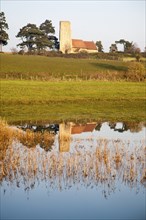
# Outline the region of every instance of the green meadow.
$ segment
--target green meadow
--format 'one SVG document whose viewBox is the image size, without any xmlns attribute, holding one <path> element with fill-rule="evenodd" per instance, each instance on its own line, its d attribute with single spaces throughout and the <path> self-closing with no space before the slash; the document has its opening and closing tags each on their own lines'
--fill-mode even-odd
<svg viewBox="0 0 146 220">
<path fill-rule="evenodd" d="M 73 120 L 82 121 L 97 120 L 106 121 L 110 120 L 117 121 L 144 121 L 146 118 L 145 110 L 146 105 L 145 82 L 131 82 L 124 78 L 127 73 L 129 62 L 93 59 L 82 59 L 55 57 L 24 55 L 0 54 L 0 60 L 1 98 L 0 102 L 1 106 L 1 117 L 10 122 L 23 121 L 56 121 Z"/>
<path fill-rule="evenodd" d="M 25 121 L 48 121 L 52 122 L 57 121 L 73 120 L 80 121 L 78 120 L 87 121 L 91 120 L 112 121 L 143 121 L 146 119 L 145 106 L 146 108 L 145 83 L 143 82 L 110 82 L 90 80 L 86 81 L 43 81 L 21 80 L 1 80 L 1 117 L 6 119 L 8 122 Z"/>
<path fill-rule="evenodd" d="M 0 60 L 1 64 L 0 77 L 2 79 L 11 79 L 46 80 L 52 80 L 56 79 L 61 80 L 77 80 L 81 79 L 84 80 L 91 79 L 106 80 L 104 79 L 111 80 L 119 80 L 124 79 L 125 73 L 128 69 L 128 65 L 127 62 L 119 61 L 109 61 L 93 59 L 84 59 L 56 57 L 39 56 L 29 55 L 20 55 L 4 54 L 0 54 Z"/>
</svg>

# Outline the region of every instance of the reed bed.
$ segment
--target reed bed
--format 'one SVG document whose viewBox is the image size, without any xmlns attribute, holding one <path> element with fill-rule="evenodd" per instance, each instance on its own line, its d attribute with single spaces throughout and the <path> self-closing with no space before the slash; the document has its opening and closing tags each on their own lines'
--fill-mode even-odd
<svg viewBox="0 0 146 220">
<path fill-rule="evenodd" d="M 39 143 L 40 147 L 41 147 L 47 151 L 50 150 L 51 146 L 53 145 L 54 139 L 54 134 L 50 134 L 50 133 L 46 131 L 42 132 L 34 132 L 28 129 L 24 132 L 24 131 L 15 127 L 10 127 L 5 120 L 1 119 L 0 120 L 0 151 L 3 151 L 7 149 L 8 147 L 8 146 L 12 145 L 13 141 L 17 140 L 18 141 L 29 148 L 31 148 L 36 147 Z"/>
<path fill-rule="evenodd" d="M 15 150 L 12 148 L 13 144 L 13 143 L 19 142 L 17 143 L 21 143 L 28 148 L 34 148 L 38 145 L 46 151 L 50 150 L 54 142 L 54 135 L 47 132 L 46 131 L 42 133 L 41 132 L 37 132 L 35 133 L 29 130 L 28 130 L 25 132 L 15 127 L 10 127 L 5 120 L 0 118 L 0 171 L 1 169 L 0 176 L 0 181 L 6 173 L 6 169 L 4 165 L 5 163 L 5 159 L 8 151 L 10 150 L 10 154 L 13 154 L 13 150 Z M 10 156 L 10 161 L 7 161 L 7 163 L 8 167 L 12 165 L 12 170 L 15 170 L 16 165 L 18 165 L 18 160 L 20 160 L 20 155 L 18 155 L 18 157 L 14 159 L 14 160 L 11 165 L 11 158 Z"/>
<path fill-rule="evenodd" d="M 50 132 L 44 131 L 43 133 L 41 132 L 34 132 L 28 129 L 27 128 L 26 132 L 19 131 L 17 134 L 17 140 L 21 141 L 19 142 L 21 143 L 29 148 L 35 148 L 39 143 L 39 146 L 47 151 L 50 150 L 54 142 L 54 135 L 49 133 Z"/>
<path fill-rule="evenodd" d="M 109 141 L 105 139 L 100 139 L 94 150 L 78 151 L 62 153 L 53 150 L 50 152 L 45 151 L 38 146 L 35 148 L 27 148 L 18 142 L 14 142 L 6 151 L 5 158 L 1 161 L 0 178 L 1 183 L 6 180 L 8 184 L 13 184 L 19 187 L 24 187 L 25 190 L 33 189 L 40 181 L 45 181 L 46 185 L 51 189 L 56 189 L 60 190 L 69 188 L 76 185 L 78 188 L 81 184 L 87 187 L 96 187 L 100 185 L 104 188 L 103 192 L 105 197 L 115 190 L 117 181 L 127 185 L 131 188 L 139 189 L 139 183 L 146 187 L 146 168 L 145 164 L 146 148 L 142 142 L 141 142 L 131 149 L 128 148 L 129 141 L 125 146 L 125 142 L 119 141 Z"/>
<path fill-rule="evenodd" d="M 12 129 L 10 129 L 6 121 L 1 119 L 0 117 L 0 161 L 3 160 L 4 156 L 5 158 L 6 151 L 9 145 L 10 146 L 12 144 L 14 136 L 14 133 Z"/>
<path fill-rule="evenodd" d="M 5 120 L 1 120 L 0 118 L 0 150 L 4 148 L 6 148 L 10 145 L 12 144 L 13 137 L 13 133 L 12 129 L 10 129 L 6 121 Z"/>
<path fill-rule="evenodd" d="M 146 188 L 146 151 L 145 140 L 140 140 L 142 141 L 131 143 L 129 139 L 128 141 L 103 139 L 97 139 L 93 146 L 89 149 L 83 148 L 79 146 L 79 140 L 72 150 L 71 148 L 68 152 L 65 152 L 64 144 L 72 141 L 70 134 L 70 126 L 62 124 L 62 128 L 59 136 L 58 137 L 60 144 L 60 152 L 54 148 L 49 152 L 54 141 L 55 136 L 46 132 L 41 133 L 28 130 L 25 132 L 8 126 L 4 120 L 0 120 L 0 154 L 1 152 L 0 161 L 0 183 L 7 181 L 7 184 L 13 184 L 19 187 L 24 187 L 25 190 L 29 190 L 35 187 L 36 183 L 40 181 L 45 181 L 47 186 L 52 189 L 68 189 L 75 185 L 78 187 L 82 184 L 86 187 L 96 187 L 99 185 L 103 187 L 103 195 L 106 197 L 116 189 L 116 183 L 119 182 L 128 185 L 129 187 L 139 189 L 139 183 Z"/>
</svg>

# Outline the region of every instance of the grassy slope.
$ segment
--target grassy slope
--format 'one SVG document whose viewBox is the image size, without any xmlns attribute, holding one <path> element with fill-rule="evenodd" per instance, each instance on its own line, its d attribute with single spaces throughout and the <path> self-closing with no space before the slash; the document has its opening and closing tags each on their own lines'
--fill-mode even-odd
<svg viewBox="0 0 146 220">
<path fill-rule="evenodd" d="M 75 78 L 77 77 L 85 79 L 90 77 L 95 79 L 99 73 L 101 78 L 104 75 L 111 75 L 115 74 L 115 76 L 122 77 L 119 75 L 127 70 L 127 63 L 120 61 L 105 61 L 90 59 L 83 59 L 61 58 L 56 58 L 52 57 L 52 58 L 41 56 L 32 56 L 24 55 L 26 56 L 18 55 L 4 54 L 0 54 L 1 69 L 0 70 L 0 78 L 6 79 L 4 78 L 19 79 L 21 78 L 26 79 L 39 79 L 64 78 L 62 77 L 69 78 Z"/>
<path fill-rule="evenodd" d="M 1 116 L 6 118 L 8 121 L 31 120 L 46 120 L 50 121 L 88 119 L 104 120 L 133 121 L 143 121 L 146 119 L 145 108 L 145 83 L 119 82 L 107 82 L 85 81 L 80 82 L 70 81 L 53 82 L 31 81 L 7 81 L 1 80 Z"/>
</svg>

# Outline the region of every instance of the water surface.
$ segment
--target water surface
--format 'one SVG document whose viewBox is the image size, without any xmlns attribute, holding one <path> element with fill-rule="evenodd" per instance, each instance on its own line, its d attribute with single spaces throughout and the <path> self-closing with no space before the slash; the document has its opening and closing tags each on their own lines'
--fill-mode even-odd
<svg viewBox="0 0 146 220">
<path fill-rule="evenodd" d="M 123 123 L 94 123 L 82 124 L 67 123 L 59 125 L 58 130 L 50 129 L 54 136 L 54 140 L 47 150 L 42 147 L 38 144 L 32 147 L 25 141 L 25 144 L 18 140 L 14 140 L 11 146 L 9 146 L 1 162 L 1 171 L 3 174 L 1 180 L 1 219 L 145 219 L 145 188 L 146 184 L 145 175 L 145 136 L 146 128 L 143 123 L 129 127 Z M 38 127 L 34 125 L 30 127 L 35 131 Z M 28 125 L 23 126 L 24 133 Z M 49 127 L 49 125 L 45 125 L 45 129 Z"/>
</svg>

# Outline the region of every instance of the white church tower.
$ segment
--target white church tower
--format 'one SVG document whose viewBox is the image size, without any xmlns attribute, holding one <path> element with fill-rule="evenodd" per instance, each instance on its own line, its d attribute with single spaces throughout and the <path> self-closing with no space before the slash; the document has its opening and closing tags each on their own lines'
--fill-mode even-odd
<svg viewBox="0 0 146 220">
<path fill-rule="evenodd" d="M 71 25 L 69 21 L 60 21 L 60 27 L 59 36 L 60 46 L 59 50 L 63 53 L 70 53 L 72 48 L 72 44 L 71 31 Z"/>
</svg>

